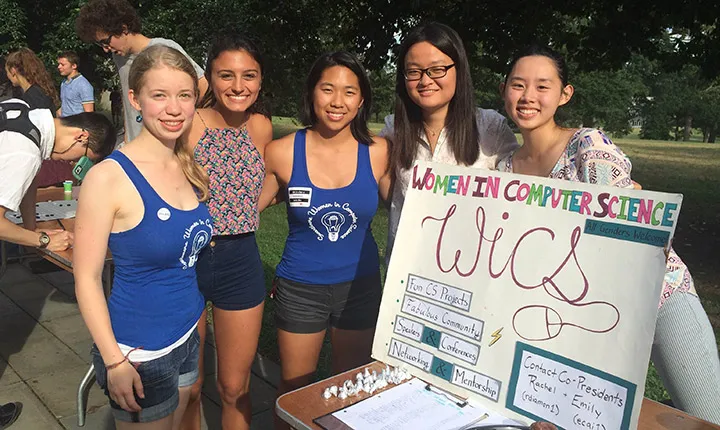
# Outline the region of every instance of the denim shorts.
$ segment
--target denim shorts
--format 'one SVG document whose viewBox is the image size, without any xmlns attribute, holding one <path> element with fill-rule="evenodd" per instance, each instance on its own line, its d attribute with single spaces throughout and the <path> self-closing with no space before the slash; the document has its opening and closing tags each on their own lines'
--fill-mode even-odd
<svg viewBox="0 0 720 430">
<path fill-rule="evenodd" d="M 266 293 L 263 267 L 254 233 L 213 237 L 209 245 L 200 254 L 196 266 L 196 270 L 199 288 L 205 299 L 220 309 L 229 311 L 251 309 L 263 302 Z"/>
<path fill-rule="evenodd" d="M 134 397 L 142 410 L 138 412 L 129 412 L 123 409 L 110 398 L 110 404 L 114 418 L 120 421 L 131 422 L 150 422 L 158 420 L 173 414 L 179 403 L 179 397 L 178 388 L 191 386 L 197 381 L 199 374 L 198 366 L 199 358 L 199 334 L 196 328 L 187 341 L 166 355 L 157 359 L 140 363 L 137 369 L 142 381 L 145 398 Z M 107 373 L 104 362 L 95 345 L 93 345 L 91 353 L 96 373 L 97 382 L 109 398 L 109 392 L 107 388 Z"/>
<path fill-rule="evenodd" d="M 277 328 L 293 333 L 316 333 L 326 329 L 329 325 L 336 328 L 350 330 L 365 330 L 376 326 L 382 294 L 382 286 L 379 272 L 371 275 L 357 278 L 352 281 L 327 285 L 318 285 L 306 284 L 278 277 L 274 280 L 275 320 Z"/>
</svg>

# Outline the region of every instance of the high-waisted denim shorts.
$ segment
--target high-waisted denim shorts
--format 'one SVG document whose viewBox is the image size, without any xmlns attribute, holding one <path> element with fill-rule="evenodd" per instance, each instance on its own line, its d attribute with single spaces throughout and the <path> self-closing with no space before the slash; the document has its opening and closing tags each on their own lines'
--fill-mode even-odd
<svg viewBox="0 0 720 430">
<path fill-rule="evenodd" d="M 263 267 L 254 233 L 246 233 L 235 235 L 213 237 L 209 245 L 201 252 L 196 266 L 196 270 L 199 287 L 206 300 L 210 301 L 218 308 L 229 311 L 250 309 L 255 307 L 264 301 L 266 292 Z"/>
</svg>

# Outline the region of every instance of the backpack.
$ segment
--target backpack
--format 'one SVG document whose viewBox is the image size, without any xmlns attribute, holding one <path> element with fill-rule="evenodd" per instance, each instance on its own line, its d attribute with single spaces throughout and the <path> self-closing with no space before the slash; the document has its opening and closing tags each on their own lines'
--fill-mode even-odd
<svg viewBox="0 0 720 430">
<path fill-rule="evenodd" d="M 41 148 L 41 135 L 39 130 L 29 118 L 29 114 L 30 108 L 25 104 L 17 102 L 2 102 L 0 105 L 0 132 L 5 131 L 9 131 L 16 132 L 21 134 L 35 143 L 40 150 Z M 20 113 L 16 118 L 8 118 L 8 111 L 19 111 Z"/>
</svg>

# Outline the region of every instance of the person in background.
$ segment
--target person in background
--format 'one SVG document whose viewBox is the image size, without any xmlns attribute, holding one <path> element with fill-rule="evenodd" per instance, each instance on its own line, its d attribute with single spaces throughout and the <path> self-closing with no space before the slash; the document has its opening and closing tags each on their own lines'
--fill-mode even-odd
<svg viewBox="0 0 720 430">
<path fill-rule="evenodd" d="M 60 102 L 52 79 L 43 62 L 28 48 L 22 48 L 8 55 L 5 66 L 7 75 L 12 84 L 22 90 L 20 98 L 27 102 L 32 109 L 41 108 L 50 110 L 55 117 Z M 42 163 L 41 169 L 37 176 L 37 187 L 46 187 L 60 184 L 66 180 L 73 180 L 72 167 L 68 162 L 61 160 L 46 159 Z"/>
<path fill-rule="evenodd" d="M 0 102 L 10 98 L 20 98 L 22 91 L 14 87 L 12 83 L 9 79 L 5 67 L 5 57 L 0 55 Z"/>
<path fill-rule="evenodd" d="M 130 102 L 128 96 L 129 87 L 128 82 L 129 71 L 136 56 L 149 46 L 158 45 L 163 45 L 171 47 L 184 54 L 193 66 L 199 78 L 199 86 L 200 94 L 205 94 L 208 87 L 202 68 L 185 52 L 181 46 L 172 40 L 161 38 L 149 38 L 141 33 L 142 28 L 140 18 L 137 12 L 127 0 L 91 0 L 82 7 L 76 20 L 76 32 L 81 40 L 90 43 L 95 43 L 107 53 L 112 53 L 113 59 L 116 65 L 122 89 L 125 135 L 124 143 L 126 143 L 136 138 L 142 129 L 142 115 Z"/>
<path fill-rule="evenodd" d="M 32 109 L 42 108 L 51 110 L 54 117 L 56 110 L 60 103 L 53 81 L 44 64 L 30 48 L 21 48 L 9 54 L 6 58 L 5 71 L 12 85 L 21 89 L 23 94 L 20 97 L 28 103 Z"/>
<path fill-rule="evenodd" d="M 632 188 L 630 160 L 601 130 L 589 128 L 568 128 L 558 125 L 554 118 L 557 109 L 569 101 L 574 91 L 568 80 L 567 66 L 562 56 L 552 49 L 542 46 L 531 46 L 517 55 L 510 65 L 502 90 L 506 112 L 519 128 L 524 142 L 521 148 L 500 158 L 498 162 L 498 170 L 617 187 Z M 675 406 L 693 415 L 720 425 L 720 362 L 716 340 L 711 324 L 695 290 L 693 280 L 688 268 L 673 249 L 669 248 L 652 349 L 651 358 Z"/>
<path fill-rule="evenodd" d="M 208 243 L 212 234 L 212 221 L 204 201 L 208 194 L 208 177 L 179 140 L 191 125 L 198 95 L 197 76 L 193 66 L 182 53 L 170 47 L 159 45 L 150 47 L 138 55 L 129 73 L 130 101 L 145 117 L 140 135 L 90 171 L 81 189 L 75 230 L 74 271 L 77 298 L 81 313 L 94 341 L 92 357 L 99 385 L 106 391 L 118 429 L 178 429 L 193 384 L 198 377 L 199 337 L 196 327 L 206 304 L 197 286 L 195 267 L 199 253 Z M 101 276 L 108 247 L 112 253 L 115 267 L 112 292 L 107 302 L 103 292 Z"/>
<path fill-rule="evenodd" d="M 250 394 L 250 373 L 260 335 L 266 290 L 263 267 L 254 233 L 259 226 L 258 202 L 265 174 L 263 156 L 266 146 L 272 139 L 272 124 L 260 98 L 264 68 L 260 50 L 249 40 L 236 34 L 227 34 L 216 38 L 209 49 L 206 68 L 209 90 L 202 99 L 186 141 L 188 151 L 194 154 L 196 162 L 206 170 L 210 179 L 210 193 L 208 207 L 213 217 L 215 232 L 209 246 L 200 254 L 197 266 L 198 284 L 206 300 L 212 302 L 214 334 L 217 358 L 217 385 L 222 403 L 222 428 L 227 429 L 249 429 L 252 413 Z M 201 375 L 193 389 L 183 424 L 183 429 L 200 429 L 200 401 L 203 379 Z M 202 350 L 205 337 L 204 313 L 197 327 L 201 335 L 200 374 L 203 374 Z"/>
<path fill-rule="evenodd" d="M 78 71 L 79 59 L 78 55 L 72 51 L 65 51 L 58 56 L 57 61 L 57 67 L 59 74 L 65 78 L 61 83 L 60 94 L 61 106 L 57 116 L 61 117 L 68 116 L 83 112 L 94 112 L 94 95 L 93 88 L 89 81 Z"/>
<path fill-rule="evenodd" d="M 28 134 L 8 129 L 0 130 L 0 240 L 27 246 L 40 247 L 55 251 L 65 250 L 72 245 L 73 235 L 63 230 L 40 231 L 36 229 L 36 210 L 35 203 L 37 183 L 36 177 L 42 161 L 50 158 L 59 160 L 76 161 L 85 156 L 95 161 L 101 160 L 111 152 L 114 145 L 114 130 L 108 119 L 97 113 L 85 113 L 63 118 L 53 118 L 50 109 L 31 109 L 24 101 L 17 99 L 9 99 L 0 103 L 2 115 L 8 118 L 8 125 L 14 121 L 23 121 Z M 21 211 L 23 222 L 23 227 L 16 225 L 6 218 L 4 213 L 8 211 Z"/>
<path fill-rule="evenodd" d="M 287 204 L 289 233 L 280 263 L 276 268 L 275 289 L 275 312 L 281 367 L 281 382 L 277 393 L 282 394 L 310 383 L 315 372 L 324 338 L 329 327 L 332 347 L 332 372 L 338 373 L 369 362 L 382 292 L 378 251 L 371 229 L 371 223 L 378 207 L 378 194 L 385 201 L 389 187 L 387 141 L 370 135 L 367 123 L 372 103 L 372 95 L 369 80 L 360 62 L 350 53 L 341 51 L 322 55 L 315 61 L 306 80 L 303 99 L 303 123 L 309 127 L 272 142 L 266 149 L 266 177 L 260 200 L 261 209 L 271 203 L 278 193 Z M 287 428 L 284 423 L 276 418 L 276 428 Z"/>
</svg>

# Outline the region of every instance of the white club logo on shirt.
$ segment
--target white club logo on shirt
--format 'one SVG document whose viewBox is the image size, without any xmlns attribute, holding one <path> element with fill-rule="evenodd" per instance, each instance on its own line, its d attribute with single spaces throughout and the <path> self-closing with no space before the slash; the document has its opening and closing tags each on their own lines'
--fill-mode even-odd
<svg viewBox="0 0 720 430">
<path fill-rule="evenodd" d="M 337 242 L 345 238 L 353 231 L 358 228 L 356 215 L 348 203 L 341 204 L 337 202 L 323 204 L 319 206 L 312 206 L 308 211 L 308 226 L 316 235 L 318 241 L 322 241 L 327 238 L 331 242 Z"/>
</svg>

